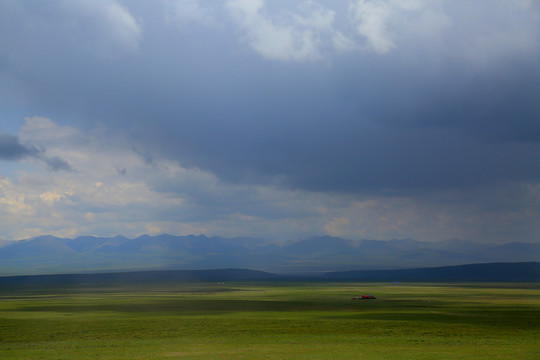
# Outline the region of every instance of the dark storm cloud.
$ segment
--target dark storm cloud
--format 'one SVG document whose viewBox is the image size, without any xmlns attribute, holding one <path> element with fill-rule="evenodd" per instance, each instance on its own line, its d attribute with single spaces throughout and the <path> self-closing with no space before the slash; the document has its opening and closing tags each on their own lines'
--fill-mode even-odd
<svg viewBox="0 0 540 360">
<path fill-rule="evenodd" d="M 226 80 L 211 76 L 215 84 L 188 83 L 183 86 L 194 88 L 207 86 L 207 91 L 195 91 L 192 95 L 180 85 L 176 93 L 184 93 L 174 106 L 157 106 L 149 116 L 163 119 L 159 127 L 147 126 L 143 117 L 136 120 L 138 127 L 132 127 L 133 134 L 148 143 L 153 150 L 179 159 L 182 163 L 210 169 L 222 177 L 235 181 L 254 181 L 276 177 L 293 186 L 315 190 L 358 191 L 372 191 L 384 189 L 404 189 L 466 187 L 495 182 L 534 180 L 540 178 L 540 170 L 535 161 L 540 155 L 538 144 L 539 136 L 540 101 L 536 99 L 540 91 L 540 77 L 535 65 L 538 58 L 522 60 L 523 73 L 507 73 L 505 63 L 489 74 L 475 74 L 450 67 L 441 69 L 442 74 L 427 74 L 418 66 L 382 65 L 354 57 L 342 61 L 333 69 L 321 69 L 303 65 L 271 66 L 273 73 L 268 73 L 261 67 L 256 77 L 246 71 L 233 72 Z M 204 71 L 190 63 L 194 72 Z"/>
<path fill-rule="evenodd" d="M 38 149 L 33 146 L 29 146 L 21 144 L 18 137 L 7 134 L 0 134 L 0 160 L 17 161 L 29 158 L 34 158 L 39 160 L 46 164 L 47 168 L 52 171 L 58 171 L 60 170 L 69 171 L 73 170 L 68 162 L 56 156 L 51 157 L 45 156 L 45 149 Z"/>
<path fill-rule="evenodd" d="M 18 137 L 12 135 L 6 134 L 0 134 L 0 160 L 17 161 L 29 157 L 36 156 L 40 151 L 34 147 L 29 147 L 24 145 L 20 143 Z"/>
<path fill-rule="evenodd" d="M 537 50 L 534 56 L 497 62 L 496 68 L 487 70 L 481 69 L 457 69 L 449 65 L 443 67 L 436 73 L 426 71 L 418 66 L 396 66 L 392 64 L 371 64 L 378 74 L 385 74 L 376 78 L 366 78 L 364 74 L 354 70 L 348 73 L 349 79 L 344 85 L 344 90 L 352 100 L 357 102 L 365 115 L 390 127 L 408 129 L 434 128 L 449 129 L 457 129 L 463 133 L 474 136 L 479 140 L 502 142 L 540 142 L 540 124 L 536 120 L 540 115 L 539 95 L 540 87 L 540 72 L 536 64 L 540 57 Z"/>
<path fill-rule="evenodd" d="M 185 165 L 207 169 L 232 182 L 270 182 L 304 189 L 345 192 L 410 191 L 420 189 L 461 188 L 501 182 L 539 181 L 540 171 L 537 160 L 540 156 L 540 79 L 538 43 L 522 51 L 507 44 L 504 36 L 491 38 L 485 34 L 490 47 L 476 49 L 470 39 L 483 27 L 488 32 L 511 27 L 514 23 L 498 7 L 472 5 L 468 16 L 461 14 L 458 6 L 446 1 L 445 15 L 453 16 L 454 28 L 432 43 L 421 43 L 414 38 L 397 38 L 387 54 L 376 54 L 362 51 L 336 56 L 325 62 L 299 62 L 271 61 L 251 51 L 238 34 L 238 27 L 224 21 L 212 27 L 194 25 L 189 30 L 161 21 L 165 14 L 147 8 L 143 2 L 128 5 L 134 19 L 144 18 L 144 32 L 129 22 L 125 32 L 97 31 L 99 22 L 87 21 L 84 28 L 69 28 L 71 22 L 50 22 L 41 14 L 37 14 L 40 24 L 47 23 L 49 34 L 25 27 L 22 38 L 5 62 L 4 75 L 32 98 L 31 113 L 55 113 L 56 121 L 67 124 L 77 121 L 92 128 L 97 122 L 130 135 L 137 149 L 149 159 L 159 156 L 174 159 Z M 519 30 L 538 41 L 539 26 L 533 22 L 534 16 L 517 10 L 530 26 Z M 116 42 L 126 45 L 109 57 L 100 56 L 99 50 Z M 69 37 L 48 37 L 67 28 L 71 30 Z"/>
</svg>

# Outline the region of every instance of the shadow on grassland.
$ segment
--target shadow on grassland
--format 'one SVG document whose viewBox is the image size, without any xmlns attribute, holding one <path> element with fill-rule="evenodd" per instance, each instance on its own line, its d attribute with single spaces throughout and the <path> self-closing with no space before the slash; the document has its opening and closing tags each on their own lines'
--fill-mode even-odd
<svg viewBox="0 0 540 360">
<path fill-rule="evenodd" d="M 344 306 L 340 306 L 333 303 L 319 302 L 285 301 L 238 300 L 213 300 L 195 299 L 193 300 L 164 300 L 141 302 L 132 301 L 134 302 L 123 301 L 117 304 L 112 303 L 106 304 L 99 303 L 93 304 L 65 304 L 38 306 L 33 306 L 32 304 L 20 306 L 17 310 L 31 312 L 51 312 L 70 313 L 97 312 L 101 311 L 125 313 L 150 313 L 155 314 L 164 313 L 168 314 L 175 313 L 187 315 L 206 313 L 247 312 L 270 311 L 284 312 L 305 311 L 323 311 L 342 310 Z"/>
</svg>

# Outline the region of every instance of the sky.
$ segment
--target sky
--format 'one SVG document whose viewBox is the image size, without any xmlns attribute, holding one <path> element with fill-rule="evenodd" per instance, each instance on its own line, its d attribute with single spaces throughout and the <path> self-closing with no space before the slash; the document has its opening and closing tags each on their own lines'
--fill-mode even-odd
<svg viewBox="0 0 540 360">
<path fill-rule="evenodd" d="M 540 242 L 540 2 L 533 0 L 210 0 L 121 0 L 5 0 L 0 2 L 0 239 L 17 240 L 47 234 L 66 237 L 85 235 L 134 237 L 144 234 L 243 236 L 290 241 L 316 235 L 328 235 L 356 239 L 412 238 L 428 242 L 455 238 L 486 243 Z"/>
</svg>

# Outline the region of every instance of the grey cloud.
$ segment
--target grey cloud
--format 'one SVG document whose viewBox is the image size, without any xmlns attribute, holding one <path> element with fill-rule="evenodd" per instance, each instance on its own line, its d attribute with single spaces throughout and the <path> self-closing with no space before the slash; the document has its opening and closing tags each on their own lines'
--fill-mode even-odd
<svg viewBox="0 0 540 360">
<path fill-rule="evenodd" d="M 403 34 L 387 19 L 394 46 L 383 54 L 351 52 L 316 63 L 288 63 L 268 61 L 249 50 L 238 33 L 237 24 L 221 22 L 217 30 L 211 27 L 192 27 L 189 32 L 167 24 L 160 18 L 163 14 L 138 1 L 127 4 L 133 17 L 144 19 L 144 37 L 139 40 L 137 54 L 121 58 L 97 59 L 59 37 L 51 37 L 49 44 L 40 44 L 30 37 L 22 39 L 24 47 L 12 46 L 15 55 L 24 56 L 26 63 L 15 57 L 8 58 L 4 74 L 31 98 L 29 112 L 37 114 L 54 113 L 56 121 L 94 127 L 97 120 L 116 131 L 127 132 L 148 164 L 153 164 L 156 157 L 167 157 L 187 166 L 208 170 L 231 182 L 260 182 L 311 190 L 359 193 L 382 192 L 413 192 L 419 189 L 467 188 L 502 182 L 540 181 L 539 155 L 540 79 L 540 41 L 540 27 L 533 16 L 516 7 L 514 17 L 508 17 L 489 1 L 474 4 L 447 2 L 433 9 L 452 20 L 445 29 L 425 17 L 418 28 L 403 27 Z M 475 53 L 483 33 L 488 41 Z M 526 39 L 523 44 L 515 44 L 507 38 Z M 426 37 L 434 26 L 438 28 L 433 38 Z"/>
<path fill-rule="evenodd" d="M 159 117 L 172 119 L 161 123 L 161 127 L 144 127 L 132 133 L 140 140 L 160 139 L 161 143 L 151 141 L 145 143 L 166 156 L 177 158 L 182 162 L 209 169 L 232 181 L 278 178 L 293 186 L 312 190 L 359 191 L 374 191 L 388 188 L 399 189 L 465 187 L 503 181 L 528 181 L 540 178 L 540 170 L 535 160 L 540 156 L 538 119 L 540 115 L 540 102 L 534 100 L 540 90 L 540 74 L 535 66 L 539 59 L 521 59 L 523 73 L 508 72 L 509 65 L 499 66 L 494 73 L 475 74 L 448 66 L 435 75 L 424 72 L 420 65 L 406 66 L 393 59 L 368 61 L 352 57 L 338 62 L 335 68 L 322 70 L 308 67 L 276 67 L 272 74 L 265 75 L 262 69 L 256 80 L 243 78 L 239 84 L 232 78 L 222 84 L 231 94 L 218 92 L 207 98 L 185 97 L 183 104 L 158 111 Z M 253 89 L 253 93 L 244 92 L 243 87 Z M 240 78 L 247 74 L 238 71 Z"/>
<path fill-rule="evenodd" d="M 24 158 L 36 156 L 40 151 L 34 147 L 24 145 L 20 143 L 18 137 L 12 135 L 6 134 L 0 134 L 0 159 L 5 160 L 12 161 L 16 161 L 24 159 Z"/>
<path fill-rule="evenodd" d="M 44 161 L 47 166 L 48 169 L 52 171 L 58 171 L 62 170 L 65 171 L 73 171 L 73 169 L 70 164 L 66 161 L 60 158 L 55 156 L 51 157 L 40 156 L 40 158 Z"/>
<path fill-rule="evenodd" d="M 73 170 L 68 162 L 56 156 L 50 157 L 46 156 L 44 149 L 39 149 L 35 147 L 21 144 L 18 137 L 7 134 L 0 134 L 0 160 L 17 161 L 27 158 L 34 158 L 39 160 L 46 164 L 47 168 L 52 171 L 58 171 L 60 170 L 69 171 Z"/>
</svg>

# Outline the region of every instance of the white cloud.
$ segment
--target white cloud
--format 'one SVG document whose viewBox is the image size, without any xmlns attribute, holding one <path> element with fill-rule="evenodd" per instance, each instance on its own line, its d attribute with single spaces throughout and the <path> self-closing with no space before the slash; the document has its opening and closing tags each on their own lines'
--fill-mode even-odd
<svg viewBox="0 0 540 360">
<path fill-rule="evenodd" d="M 424 0 L 357 0 L 350 4 L 351 17 L 356 29 L 357 34 L 364 40 L 364 50 L 370 50 L 382 55 L 407 44 L 401 44 L 400 41 L 412 37 L 413 42 L 418 41 L 423 42 L 423 39 L 441 35 L 440 28 L 446 28 L 448 24 L 448 18 L 441 11 L 440 6 L 441 0 L 428 1 Z"/>
<path fill-rule="evenodd" d="M 540 7 L 534 0 L 499 0 L 490 2 L 480 1 L 420 0 L 352 0 L 332 3 L 310 0 L 279 2 L 259 0 L 228 0 L 220 3 L 198 0 L 160 0 L 161 11 L 165 11 L 167 20 L 180 24 L 181 28 L 188 31 L 196 25 L 202 25 L 231 37 L 236 36 L 227 25 L 235 27 L 243 42 L 264 58 L 280 61 L 326 61 L 332 56 L 355 51 L 384 55 L 403 50 L 410 54 L 420 54 L 420 59 L 451 59 L 476 65 L 485 66 L 516 54 L 528 56 L 538 50 Z M 56 0 L 50 2 L 51 13 L 36 11 L 26 4 L 13 2 L 0 3 L 5 16 L 21 20 L 3 23 L 3 39 L 11 49 L 4 57 L 21 65 L 31 64 L 47 51 L 43 44 L 49 44 L 64 55 L 80 48 L 99 57 L 116 57 L 122 54 L 140 52 L 143 39 L 144 7 L 132 2 L 115 0 Z M 23 26 L 22 18 L 29 22 L 30 26 Z M 15 37 L 5 34 L 21 34 Z"/>
<path fill-rule="evenodd" d="M 539 22 L 538 6 L 528 0 L 518 1 L 503 0 L 489 3 L 483 2 L 458 2 L 447 0 L 355 0 L 350 6 L 351 20 L 355 25 L 356 33 L 364 43 L 363 50 L 370 50 L 382 55 L 390 53 L 399 49 L 411 53 L 418 52 L 429 59 L 443 58 L 461 62 L 478 67 L 486 67 L 513 56 L 531 55 L 537 51 L 539 38 L 538 26 Z"/>
<path fill-rule="evenodd" d="M 79 132 L 74 128 L 66 126 L 59 126 L 50 119 L 43 117 L 36 116 L 34 117 L 28 117 L 24 119 L 25 123 L 21 129 L 20 136 L 21 141 L 36 145 L 48 147 L 49 145 L 60 146 L 66 141 L 70 142 L 77 139 Z"/>
<path fill-rule="evenodd" d="M 334 21 L 335 21 L 336 13 L 334 10 L 329 9 L 318 6 L 312 3 L 308 3 L 303 6 L 306 10 L 307 16 L 294 15 L 293 17 L 298 25 L 319 30 L 320 31 L 333 31 Z"/>
<path fill-rule="evenodd" d="M 270 187 L 233 185 L 221 182 L 214 174 L 195 168 L 185 168 L 176 163 L 162 159 L 156 159 L 151 163 L 133 149 L 133 145 L 118 137 L 100 132 L 83 133 L 71 127 L 59 125 L 49 119 L 41 117 L 27 118 L 19 134 L 20 138 L 39 147 L 46 146 L 48 153 L 60 156 L 68 161 L 77 171 L 59 174 L 47 172 L 39 167 L 25 167 L 15 172 L 13 176 L 0 178 L 0 225 L 2 237 L 16 239 L 45 234 L 72 236 L 88 234 L 137 236 L 146 233 L 167 232 L 177 234 L 202 233 L 234 236 L 243 231 L 245 235 L 252 235 L 259 228 L 262 234 L 285 234 L 285 229 L 292 232 L 295 226 L 277 226 L 286 216 L 310 213 L 303 202 L 303 197 L 292 192 L 276 190 Z M 119 166 L 126 171 L 118 172 Z"/>
<path fill-rule="evenodd" d="M 358 23 L 356 28 L 359 35 L 364 37 L 370 48 L 381 55 L 387 53 L 396 47 L 393 37 L 393 33 L 389 28 L 387 23 L 392 16 L 393 9 L 390 3 L 385 1 L 375 1 L 361 0 L 351 5 L 354 18 Z"/>
<path fill-rule="evenodd" d="M 229 0 L 226 5 L 236 22 L 244 30 L 246 40 L 255 51 L 264 57 L 275 60 L 309 61 L 318 60 L 323 57 L 324 43 L 328 42 L 327 38 L 331 38 L 334 33 L 333 25 L 335 16 L 335 11 L 318 6 L 304 6 L 307 10 L 307 14 L 303 16 L 293 13 L 285 13 L 280 17 L 272 18 L 263 13 L 265 2 L 261 0 Z"/>
<path fill-rule="evenodd" d="M 25 194 L 18 191 L 9 178 L 3 177 L 0 176 L 0 214 L 3 214 L 4 221 L 13 217 L 19 217 L 30 216 L 34 214 L 34 210 L 26 201 Z"/>
<path fill-rule="evenodd" d="M 49 233 L 60 235 L 70 234 L 99 233 L 123 233 L 122 226 L 140 221 L 148 216 L 150 222 L 153 218 L 147 215 L 143 208 L 152 208 L 158 204 L 163 207 L 176 206 L 181 202 L 180 198 L 151 191 L 143 179 L 120 175 L 115 167 L 119 162 L 131 169 L 143 168 L 149 173 L 148 166 L 140 156 L 134 153 L 126 143 L 109 142 L 110 138 L 91 135 L 85 135 L 70 127 L 59 126 L 49 119 L 35 117 L 26 119 L 26 125 L 21 128 L 20 138 L 39 146 L 47 146 L 47 154 L 56 154 L 75 166 L 77 171 L 62 174 L 46 173 L 39 169 L 19 170 L 12 179 L 4 178 L 2 182 L 2 201 L 0 201 L 0 212 L 11 213 L 11 219 L 3 218 L 0 225 L 13 238 Z M 144 229 L 144 225 L 137 229 L 140 233 Z"/>
<path fill-rule="evenodd" d="M 263 0 L 230 0 L 225 4 L 233 20 L 240 28 L 246 42 L 258 53 L 268 59 L 286 61 L 314 61 L 326 59 L 332 54 L 332 50 L 339 54 L 354 51 L 373 52 L 382 56 L 400 50 L 419 58 L 438 62 L 440 58 L 451 59 L 477 66 L 485 66 L 517 54 L 523 56 L 537 51 L 539 8 L 535 2 L 524 0 L 517 2 L 501 0 L 486 7 L 485 2 L 469 2 L 465 3 L 446 0 L 353 0 L 345 8 L 338 6 L 324 7 L 313 1 L 298 1 L 279 7 L 277 11 Z"/>
<path fill-rule="evenodd" d="M 350 38 L 344 35 L 344 34 L 340 32 L 336 32 L 333 36 L 332 38 L 332 42 L 333 46 L 338 53 L 344 53 L 352 51 L 357 50 L 358 46 L 353 39 Z"/>
<path fill-rule="evenodd" d="M 65 195 L 58 193 L 49 192 L 45 192 L 41 194 L 40 193 L 39 198 L 48 205 L 52 205 L 56 202 L 60 201 L 61 200 L 65 197 Z"/>
</svg>

